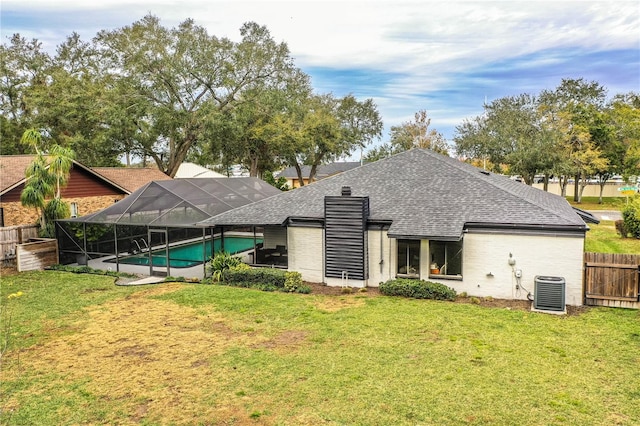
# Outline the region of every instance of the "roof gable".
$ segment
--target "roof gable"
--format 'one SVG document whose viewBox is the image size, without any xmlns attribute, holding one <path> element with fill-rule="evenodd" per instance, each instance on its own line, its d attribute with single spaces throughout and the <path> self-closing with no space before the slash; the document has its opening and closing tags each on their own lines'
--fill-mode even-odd
<svg viewBox="0 0 640 426">
<path fill-rule="evenodd" d="M 26 169 L 35 159 L 37 155 L 24 155 L 0 156 L 0 194 L 4 195 L 13 190 L 18 188 L 26 182 Z M 125 193 L 131 193 L 116 182 L 103 175 L 97 173 L 92 169 L 74 160 L 72 166 L 72 176 L 74 169 L 85 175 L 87 175 L 106 186 Z"/>
<path fill-rule="evenodd" d="M 324 214 L 324 197 L 328 195 L 340 195 L 342 186 L 351 186 L 353 196 L 368 196 L 370 200 L 370 221 L 391 221 L 390 235 L 399 237 L 459 239 L 466 224 L 533 226 L 541 228 L 567 227 L 584 230 L 586 226 L 564 198 L 528 186 L 499 175 L 488 174 L 466 163 L 423 149 L 412 149 L 389 158 L 365 165 L 251 205 L 208 219 L 205 223 L 222 225 L 273 224 L 284 224 L 288 219 L 303 218 L 322 219 Z"/>
<path fill-rule="evenodd" d="M 34 159 L 36 155 L 10 155 L 8 156 L 0 156 L 0 192 L 3 193 L 12 188 L 24 182 L 25 180 L 25 172 L 27 167 Z"/>
</svg>

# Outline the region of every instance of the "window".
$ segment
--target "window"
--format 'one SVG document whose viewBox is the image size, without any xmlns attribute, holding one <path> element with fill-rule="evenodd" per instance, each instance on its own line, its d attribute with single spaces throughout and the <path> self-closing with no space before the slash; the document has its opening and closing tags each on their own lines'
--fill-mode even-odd
<svg viewBox="0 0 640 426">
<path fill-rule="evenodd" d="M 4 227 L 4 208 L 0 208 L 0 227 Z"/>
<path fill-rule="evenodd" d="M 76 202 L 72 202 L 71 204 L 70 202 L 70 215 L 73 219 L 74 218 L 78 216 L 78 205 Z"/>
<path fill-rule="evenodd" d="M 408 240 L 398 240 L 397 247 L 398 245 L 397 266 L 398 264 L 397 275 L 403 276 L 418 277 L 420 272 L 420 241 Z"/>
<path fill-rule="evenodd" d="M 462 277 L 462 253 L 463 245 L 462 240 L 457 242 L 431 241 L 429 246 L 431 258 L 430 269 L 430 275 L 440 275 L 447 276 Z"/>
</svg>

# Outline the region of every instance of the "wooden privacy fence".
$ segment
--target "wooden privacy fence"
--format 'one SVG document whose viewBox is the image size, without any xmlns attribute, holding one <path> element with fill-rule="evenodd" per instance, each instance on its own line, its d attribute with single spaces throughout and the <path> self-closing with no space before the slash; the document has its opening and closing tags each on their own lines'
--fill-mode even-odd
<svg viewBox="0 0 640 426">
<path fill-rule="evenodd" d="M 640 255 L 628 254 L 587 253 L 584 257 L 585 266 L 584 277 L 584 290 L 587 305 L 633 308 L 640 309 Z"/>
<path fill-rule="evenodd" d="M 37 232 L 37 226 L 33 225 L 19 225 L 21 226 L 0 227 L 0 258 L 5 262 L 16 259 L 16 249 L 17 245 L 38 237 Z"/>
</svg>

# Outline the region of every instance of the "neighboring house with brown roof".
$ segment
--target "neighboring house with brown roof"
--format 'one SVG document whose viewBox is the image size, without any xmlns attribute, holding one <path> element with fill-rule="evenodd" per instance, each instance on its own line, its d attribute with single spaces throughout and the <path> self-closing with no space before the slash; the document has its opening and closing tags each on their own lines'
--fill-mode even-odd
<svg viewBox="0 0 640 426">
<path fill-rule="evenodd" d="M 166 175 L 157 169 L 145 168 L 113 168 L 103 167 L 92 169 L 74 161 L 68 182 L 61 192 L 62 199 L 70 205 L 72 216 L 79 216 L 95 212 L 104 208 L 123 198 L 140 187 L 154 180 L 160 180 L 171 179 Z M 20 196 L 25 184 L 25 170 L 35 157 L 34 155 L 17 155 L 13 156 L 0 156 L 0 226 L 9 226 L 33 224 L 38 220 L 35 209 L 22 206 Z"/>
</svg>

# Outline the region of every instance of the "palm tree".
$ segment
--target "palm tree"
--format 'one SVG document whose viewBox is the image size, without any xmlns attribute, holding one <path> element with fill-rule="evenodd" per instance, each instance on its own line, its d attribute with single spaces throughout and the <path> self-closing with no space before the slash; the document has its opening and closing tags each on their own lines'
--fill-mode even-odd
<svg viewBox="0 0 640 426">
<path fill-rule="evenodd" d="M 52 147 L 49 153 L 50 159 L 49 171 L 55 178 L 55 192 L 56 190 L 55 198 L 60 198 L 61 189 L 67 182 L 75 155 L 72 149 L 55 144 Z"/>
<path fill-rule="evenodd" d="M 35 159 L 26 169 L 26 182 L 20 197 L 21 203 L 23 206 L 35 208 L 39 216 L 41 229 L 44 229 L 45 223 L 44 211 L 46 198 L 52 195 L 54 190 L 53 180 L 47 169 L 46 159 L 42 153 L 38 153 Z"/>
<path fill-rule="evenodd" d="M 37 153 L 36 157 L 26 170 L 26 183 L 21 195 L 21 205 L 35 208 L 38 213 L 41 233 L 46 234 L 51 232 L 47 225 L 47 220 L 56 220 L 68 216 L 69 207 L 61 199 L 61 189 L 67 182 L 73 162 L 74 153 L 71 149 L 55 144 L 51 146 L 50 153 L 46 156 L 39 148 L 42 142 L 42 134 L 36 129 L 27 129 L 21 139 L 21 143 L 31 146 Z M 46 204 L 46 200 L 50 197 L 54 198 Z"/>
</svg>

